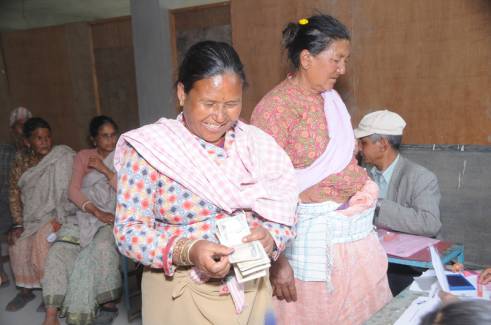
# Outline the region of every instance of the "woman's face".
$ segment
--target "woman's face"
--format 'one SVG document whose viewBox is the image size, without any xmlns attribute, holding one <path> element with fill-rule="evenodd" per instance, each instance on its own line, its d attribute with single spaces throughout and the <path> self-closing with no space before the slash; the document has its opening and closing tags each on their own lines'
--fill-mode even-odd
<svg viewBox="0 0 491 325">
<path fill-rule="evenodd" d="M 180 104 L 183 108 L 184 119 L 186 127 L 195 135 L 212 144 L 218 144 L 229 129 L 235 124 L 239 117 L 241 111 L 242 99 L 242 82 L 240 78 L 237 74 L 229 72 L 203 79 L 195 82 L 192 89 L 187 93 L 185 93 L 183 84 L 179 83 L 177 87 L 177 94 Z"/>
<path fill-rule="evenodd" d="M 31 136 L 26 140 L 26 145 L 33 150 L 34 153 L 40 156 L 45 156 L 51 151 L 52 147 L 52 142 L 51 131 L 46 128 L 38 128 L 32 132 Z"/>
<path fill-rule="evenodd" d="M 350 42 L 347 40 L 335 40 L 325 50 L 314 56 L 307 51 L 308 58 L 303 57 L 301 58 L 302 62 L 303 72 L 312 91 L 319 93 L 332 89 L 340 76 L 345 74 L 347 62 L 350 54 Z"/>
<path fill-rule="evenodd" d="M 106 123 L 99 127 L 98 133 L 94 140 L 95 145 L 99 152 L 103 154 L 107 154 L 113 151 L 115 148 L 117 140 L 117 132 L 112 124 Z"/>
</svg>

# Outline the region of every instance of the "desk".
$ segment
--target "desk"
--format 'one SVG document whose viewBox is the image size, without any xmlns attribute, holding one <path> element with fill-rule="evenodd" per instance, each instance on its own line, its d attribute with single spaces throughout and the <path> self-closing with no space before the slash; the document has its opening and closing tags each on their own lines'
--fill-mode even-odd
<svg viewBox="0 0 491 325">
<path fill-rule="evenodd" d="M 448 242 L 442 241 L 435 245 L 441 257 L 442 261 L 444 265 L 455 259 L 456 259 L 458 263 L 464 264 L 464 246 L 460 244 L 455 244 Z M 423 249 L 422 251 L 418 252 L 407 258 L 402 258 L 388 255 L 388 259 L 389 263 L 392 263 L 405 265 L 422 268 L 432 268 L 431 258 L 429 253 L 429 249 Z"/>
<path fill-rule="evenodd" d="M 408 287 L 395 297 L 386 305 L 380 310 L 371 317 L 364 325 L 387 325 L 394 324 L 409 306 L 413 300 L 420 296 L 428 295 L 425 293 L 419 293 L 410 291 Z"/>
</svg>

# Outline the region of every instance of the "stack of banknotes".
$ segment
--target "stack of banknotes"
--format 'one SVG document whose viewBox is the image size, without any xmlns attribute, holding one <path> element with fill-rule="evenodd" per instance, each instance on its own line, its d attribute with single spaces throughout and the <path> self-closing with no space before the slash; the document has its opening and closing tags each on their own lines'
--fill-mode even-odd
<svg viewBox="0 0 491 325">
<path fill-rule="evenodd" d="M 233 266 L 238 283 L 243 283 L 261 277 L 266 276 L 266 270 L 271 266 L 269 258 L 260 241 L 255 241 L 243 244 L 242 239 L 246 236 L 250 234 L 250 229 L 244 212 L 231 217 L 227 217 L 216 221 L 217 229 L 217 236 L 221 244 L 225 246 L 234 248 L 234 252 L 228 257 Z"/>
</svg>

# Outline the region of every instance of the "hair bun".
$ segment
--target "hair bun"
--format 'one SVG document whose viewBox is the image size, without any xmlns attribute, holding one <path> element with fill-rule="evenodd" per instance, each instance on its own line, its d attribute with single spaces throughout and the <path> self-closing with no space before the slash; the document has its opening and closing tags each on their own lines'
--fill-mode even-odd
<svg viewBox="0 0 491 325">
<path fill-rule="evenodd" d="M 282 39 L 282 43 L 285 48 L 289 48 L 290 46 L 294 41 L 297 35 L 300 28 L 300 25 L 295 23 L 289 23 L 284 29 L 282 33 L 283 38 Z"/>
</svg>

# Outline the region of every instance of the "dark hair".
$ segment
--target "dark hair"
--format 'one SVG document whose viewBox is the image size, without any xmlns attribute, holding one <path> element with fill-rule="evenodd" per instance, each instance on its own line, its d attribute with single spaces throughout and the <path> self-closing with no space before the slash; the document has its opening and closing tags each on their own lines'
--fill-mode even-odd
<svg viewBox="0 0 491 325">
<path fill-rule="evenodd" d="M 288 50 L 288 57 L 295 69 L 298 69 L 300 64 L 300 52 L 305 49 L 315 56 L 327 48 L 334 40 L 350 40 L 350 34 L 345 25 L 330 15 L 318 14 L 297 22 L 290 22 L 282 32 L 283 38 L 283 47 Z"/>
<path fill-rule="evenodd" d="M 116 131 L 118 131 L 118 127 L 117 125 L 112 118 L 109 117 L 104 115 L 100 115 L 91 119 L 89 127 L 89 132 L 90 136 L 94 138 L 98 135 L 99 129 L 105 124 L 111 124 Z"/>
<path fill-rule="evenodd" d="M 459 301 L 445 305 L 425 315 L 421 321 L 420 325 L 459 325 L 463 324 L 468 325 L 480 325 L 491 324 L 491 304 L 489 301 L 481 300 L 473 300 L 469 301 Z"/>
<path fill-rule="evenodd" d="M 47 129 L 51 132 L 51 128 L 47 121 L 41 118 L 37 117 L 32 117 L 34 118 L 30 118 L 24 123 L 23 128 L 23 134 L 25 138 L 30 138 L 33 132 L 38 129 L 42 128 L 46 128 Z"/>
<path fill-rule="evenodd" d="M 184 87 L 184 91 L 187 93 L 193 88 L 194 82 L 228 72 L 232 72 L 238 75 L 242 82 L 243 86 L 247 85 L 244 69 L 239 57 L 233 47 L 226 43 L 213 41 L 203 41 L 197 43 L 190 47 L 186 53 L 182 62 L 179 68 L 178 78 L 176 84 L 182 83 Z"/>
<path fill-rule="evenodd" d="M 381 140 L 383 138 L 387 139 L 387 140 L 389 144 L 394 150 L 399 151 L 402 140 L 402 135 L 393 135 L 377 134 L 373 134 L 369 136 L 368 136 L 371 140 L 372 142 L 376 142 Z"/>
</svg>

